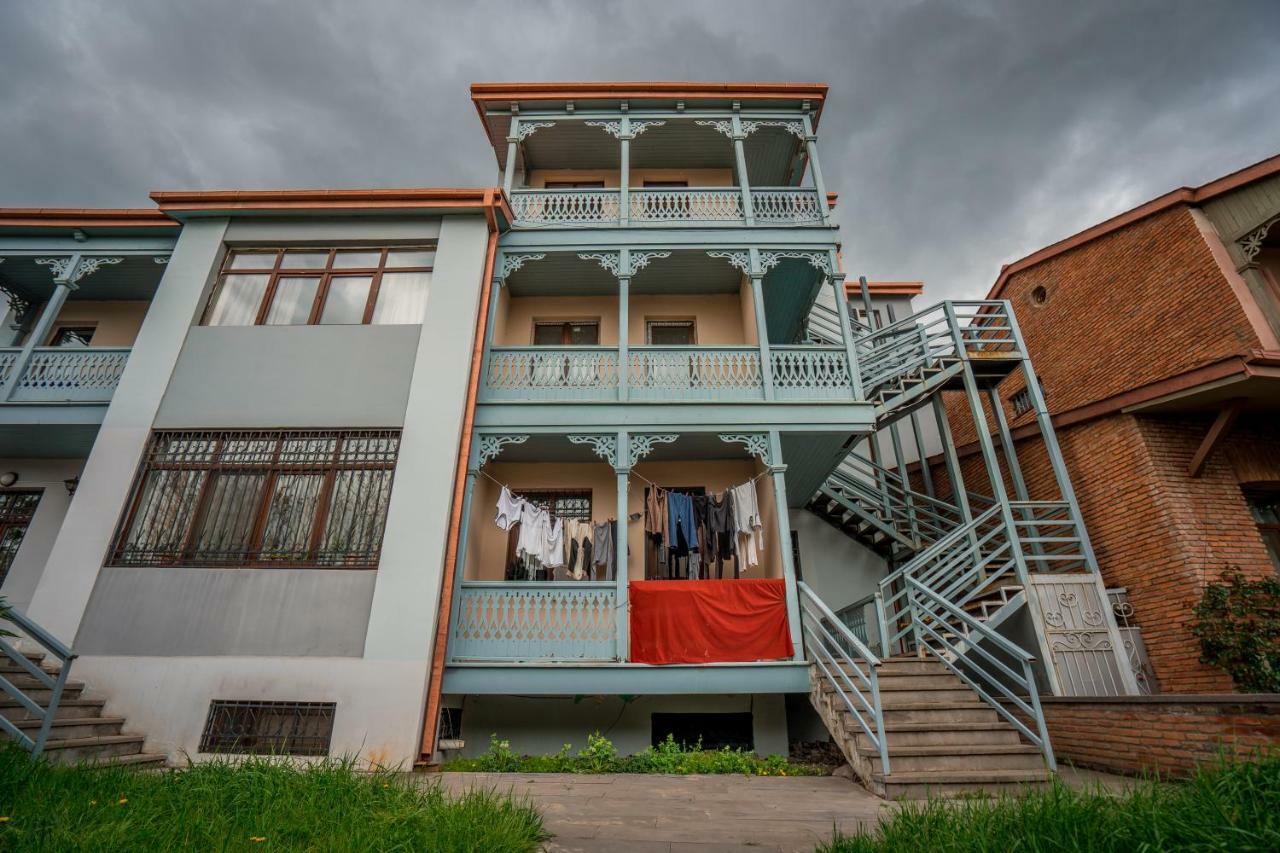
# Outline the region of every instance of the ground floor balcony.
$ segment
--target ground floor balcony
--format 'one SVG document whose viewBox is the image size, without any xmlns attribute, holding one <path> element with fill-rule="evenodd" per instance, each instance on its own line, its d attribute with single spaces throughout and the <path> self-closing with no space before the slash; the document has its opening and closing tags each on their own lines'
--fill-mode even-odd
<svg viewBox="0 0 1280 853">
<path fill-rule="evenodd" d="M 790 434 L 776 429 L 753 433 L 720 433 L 686 425 L 680 432 L 478 433 L 467 487 L 462 538 L 451 603 L 446 693 L 510 692 L 518 681 L 522 692 L 750 692 L 763 683 L 778 693 L 805 689 L 788 510 L 792 486 L 802 502 L 839 454 L 846 436 Z M 544 562 L 524 535 L 533 515 L 508 526 L 513 500 L 541 509 L 561 522 L 564 532 L 557 559 Z M 714 512 L 734 513 L 734 505 L 752 509 L 720 522 Z M 725 670 L 709 682 L 699 683 L 698 671 Z M 796 450 L 795 466 L 783 462 L 785 446 Z"/>
</svg>

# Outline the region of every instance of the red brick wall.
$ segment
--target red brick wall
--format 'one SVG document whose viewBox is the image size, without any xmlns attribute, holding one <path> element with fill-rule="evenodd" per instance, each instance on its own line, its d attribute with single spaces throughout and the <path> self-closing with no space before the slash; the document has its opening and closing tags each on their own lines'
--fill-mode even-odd
<svg viewBox="0 0 1280 853">
<path fill-rule="evenodd" d="M 1280 479 L 1280 426 L 1261 417 L 1241 419 L 1210 457 L 1200 478 L 1190 479 L 1186 469 L 1212 418 L 1115 415 L 1060 430 L 1057 435 L 1106 586 L 1127 588 L 1161 691 L 1184 693 L 1230 692 L 1235 686 L 1226 673 L 1199 662 L 1199 640 L 1191 633 L 1192 609 L 1207 582 L 1215 580 L 1227 565 L 1235 565 L 1249 577 L 1265 577 L 1274 571 L 1240 487 L 1240 482 Z M 1017 442 L 1017 452 L 1032 498 L 1056 497 L 1056 488 L 1040 438 Z M 981 456 L 975 454 L 962 459 L 962 472 L 968 489 L 990 493 Z"/>
<path fill-rule="evenodd" d="M 1052 413 L 1065 411 L 1261 346 L 1236 298 L 1221 273 L 1186 206 L 1168 210 L 1010 276 L 1000 297 L 1010 300 Z M 1001 383 L 1000 394 L 1013 427 L 1033 421 L 1030 412 L 1014 419 L 1007 400 L 1026 384 L 1019 370 Z M 957 444 L 964 445 L 976 438 L 967 414 L 956 418 L 958 398 L 949 402 Z M 1049 300 L 1042 306 L 1033 305 L 1030 294 L 1038 285 L 1046 288 Z"/>
<path fill-rule="evenodd" d="M 1244 700 L 1233 696 L 1196 697 L 1186 696 L 1137 697 L 1112 701 L 1042 698 L 1042 703 L 1053 751 L 1060 762 L 1069 761 L 1078 766 L 1129 774 L 1157 771 L 1163 774 L 1184 775 L 1197 764 L 1213 762 L 1224 752 L 1247 756 L 1252 750 L 1280 745 L 1280 695 L 1257 695 Z"/>
</svg>

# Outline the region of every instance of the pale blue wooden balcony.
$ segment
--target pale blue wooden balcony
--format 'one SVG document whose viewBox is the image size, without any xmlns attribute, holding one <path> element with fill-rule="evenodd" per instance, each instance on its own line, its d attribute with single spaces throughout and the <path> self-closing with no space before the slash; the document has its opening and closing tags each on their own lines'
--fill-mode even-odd
<svg viewBox="0 0 1280 853">
<path fill-rule="evenodd" d="M 773 346 L 768 354 L 772 369 L 767 390 L 759 347 L 751 345 L 727 347 L 676 346 L 630 347 L 627 354 L 627 388 L 619 387 L 619 350 L 612 347 L 492 347 L 480 398 L 481 403 L 609 401 L 654 402 L 762 402 L 769 399 L 790 402 L 855 401 L 844 347 L 808 345 Z"/>
<path fill-rule="evenodd" d="M 662 227 L 678 224 L 706 226 L 741 226 L 749 223 L 772 226 L 823 225 L 826 210 L 818 191 L 812 188 L 778 187 L 751 188 L 752 216 L 749 220 L 744 207 L 744 194 L 739 187 L 629 188 L 625 217 L 621 189 L 516 189 L 511 192 L 511 204 L 518 226 L 578 227 Z"/>
<path fill-rule="evenodd" d="M 5 403 L 109 403 L 132 350 L 126 347 L 94 347 L 84 348 L 38 347 L 32 351 L 30 360 L 14 382 Z M 0 348 L 0 387 L 7 385 L 10 375 L 20 360 L 21 347 Z"/>
</svg>

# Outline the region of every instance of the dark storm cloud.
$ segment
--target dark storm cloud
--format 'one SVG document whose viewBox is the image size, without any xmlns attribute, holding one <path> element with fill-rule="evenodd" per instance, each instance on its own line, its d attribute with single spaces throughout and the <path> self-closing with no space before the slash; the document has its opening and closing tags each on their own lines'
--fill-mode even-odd
<svg viewBox="0 0 1280 853">
<path fill-rule="evenodd" d="M 924 278 L 934 295 L 981 294 L 1006 262 L 1180 184 L 1201 182 L 1280 151 L 1280 3 L 1271 2 L 776 2 L 526 2 L 435 4 L 412 2 L 33 2 L 0 1 L 0 206 L 130 206 L 147 204 L 146 191 L 158 188 L 475 185 L 494 182 L 495 165 L 467 96 L 467 84 L 476 80 L 647 79 L 826 81 L 833 87 L 821 130 L 822 159 L 829 188 L 840 191 L 842 232 L 849 271 L 879 278 Z"/>
</svg>

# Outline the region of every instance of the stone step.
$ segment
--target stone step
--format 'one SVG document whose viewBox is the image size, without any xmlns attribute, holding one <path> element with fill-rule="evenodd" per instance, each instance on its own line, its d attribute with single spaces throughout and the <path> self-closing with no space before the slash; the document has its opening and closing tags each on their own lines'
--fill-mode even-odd
<svg viewBox="0 0 1280 853">
<path fill-rule="evenodd" d="M 124 717 L 105 717 L 96 715 L 77 717 L 55 717 L 51 725 L 49 739 L 77 739 L 120 734 L 125 721 Z M 28 719 L 15 723 L 17 727 L 33 739 L 41 726 L 41 721 L 34 719 Z"/>
<path fill-rule="evenodd" d="M 935 659 L 931 658 L 890 658 L 884 661 L 878 669 L 878 675 L 923 675 L 952 674 L 945 664 Z"/>
<path fill-rule="evenodd" d="M 959 677 L 949 672 L 945 674 L 905 674 L 891 673 L 887 675 L 882 672 L 877 672 L 880 691 L 895 691 L 921 689 L 935 689 L 939 688 L 954 689 L 969 689 Z"/>
<path fill-rule="evenodd" d="M 117 734 L 100 736 L 60 739 L 50 739 L 45 746 L 45 755 L 52 761 L 63 763 L 99 762 L 103 759 L 136 754 L 143 752 L 144 737 L 140 735 Z"/>
<path fill-rule="evenodd" d="M 42 706 L 46 705 L 52 697 L 52 689 L 45 686 L 30 676 L 16 676 L 9 680 L 30 700 Z M 80 699 L 84 688 L 84 683 L 70 680 L 64 686 L 60 698 L 61 700 Z M 7 700 L 12 700 L 6 692 L 0 692 L 0 696 Z"/>
<path fill-rule="evenodd" d="M 1025 744 L 965 746 L 896 746 L 890 737 L 889 759 L 893 773 L 937 771 L 985 771 L 1045 770 L 1044 756 L 1036 747 Z M 875 772 L 881 772 L 881 763 L 878 751 L 868 751 L 863 754 L 871 761 Z"/>
<path fill-rule="evenodd" d="M 978 700 L 966 702 L 907 703 L 883 708 L 886 723 L 912 722 L 929 723 L 945 729 L 951 723 L 975 722 L 995 722 L 998 718 L 997 711 Z"/>
<path fill-rule="evenodd" d="M 111 756 L 93 763 L 92 767 L 101 768 L 122 766 L 134 769 L 161 769 L 165 767 L 169 757 L 162 753 L 134 753 L 125 755 Z"/>
<path fill-rule="evenodd" d="M 995 722 L 965 723 L 950 723 L 944 727 L 931 723 L 886 723 L 886 735 L 891 747 L 924 746 L 945 745 L 950 746 L 1011 745 L 1022 744 L 1022 739 L 1017 730 L 1000 719 Z M 860 729 L 855 734 L 859 749 L 871 749 L 870 741 Z"/>
<path fill-rule="evenodd" d="M 1043 787 L 1048 785 L 1051 777 L 1047 769 L 1034 770 L 950 771 L 895 772 L 878 779 L 884 788 L 884 795 L 889 799 L 925 799 L 931 796 L 940 797 L 951 797 L 972 794 L 997 795 L 1001 793 L 1015 793 L 1023 791 L 1028 787 Z"/>
<path fill-rule="evenodd" d="M 952 686 L 934 687 L 911 685 L 896 685 L 888 686 L 881 684 L 880 689 L 882 708 L 896 707 L 905 703 L 948 703 L 975 699 L 973 690 L 963 685 L 958 687 Z"/>
<path fill-rule="evenodd" d="M 99 698 L 80 698 L 62 699 L 55 714 L 55 719 L 70 717 L 83 717 L 100 715 L 106 701 Z M 32 719 L 33 715 L 15 700 L 6 696 L 0 699 L 0 715 L 13 722 L 18 722 Z"/>
</svg>

